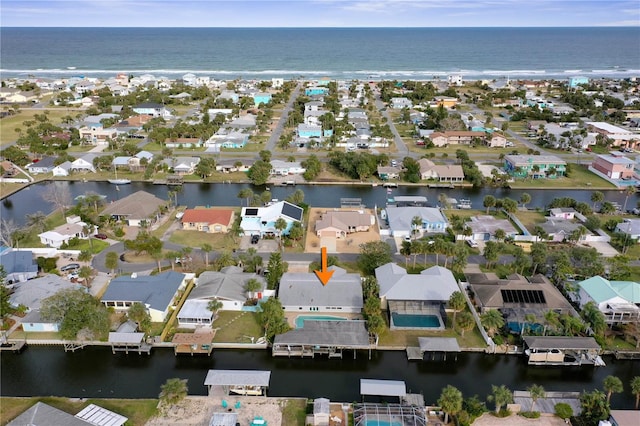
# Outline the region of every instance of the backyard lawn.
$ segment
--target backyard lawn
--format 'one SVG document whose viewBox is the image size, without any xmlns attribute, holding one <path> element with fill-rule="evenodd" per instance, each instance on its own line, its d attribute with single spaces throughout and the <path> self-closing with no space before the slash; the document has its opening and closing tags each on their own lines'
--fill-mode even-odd
<svg viewBox="0 0 640 426">
<path fill-rule="evenodd" d="M 251 312 L 229 311 L 220 311 L 215 321 L 213 322 L 212 327 L 217 330 L 214 339 L 214 343 L 251 343 L 250 337 L 258 338 L 264 335 L 262 328 L 258 322 L 257 314 Z"/>
<path fill-rule="evenodd" d="M 571 163 L 571 168 L 570 177 L 562 177 L 554 179 L 519 179 L 514 182 L 509 183 L 509 187 L 521 189 L 525 188 L 546 189 L 557 189 L 561 188 L 578 189 L 588 188 L 593 190 L 598 189 L 613 189 L 614 185 L 589 171 L 586 166 Z"/>
</svg>

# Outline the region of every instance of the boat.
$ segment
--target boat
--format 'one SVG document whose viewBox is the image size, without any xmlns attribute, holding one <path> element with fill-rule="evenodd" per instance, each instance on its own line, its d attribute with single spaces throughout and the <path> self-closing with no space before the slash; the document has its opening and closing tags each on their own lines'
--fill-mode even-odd
<svg viewBox="0 0 640 426">
<path fill-rule="evenodd" d="M 229 388 L 229 392 L 232 393 L 239 395 L 250 395 L 257 396 L 262 395 L 262 388 L 259 386 L 232 386 Z"/>
<path fill-rule="evenodd" d="M 113 179 L 108 179 L 108 182 L 115 185 L 119 185 L 130 184 L 132 180 L 119 178 L 117 176 L 117 169 L 114 168 L 115 176 L 115 178 Z"/>
</svg>

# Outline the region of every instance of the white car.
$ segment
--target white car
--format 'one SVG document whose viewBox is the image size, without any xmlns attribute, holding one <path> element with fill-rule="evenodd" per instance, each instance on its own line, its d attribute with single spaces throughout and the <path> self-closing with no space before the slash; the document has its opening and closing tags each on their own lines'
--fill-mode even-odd
<svg viewBox="0 0 640 426">
<path fill-rule="evenodd" d="M 478 244 L 475 240 L 466 240 L 467 244 L 471 247 L 474 248 L 478 248 L 479 245 Z"/>
</svg>

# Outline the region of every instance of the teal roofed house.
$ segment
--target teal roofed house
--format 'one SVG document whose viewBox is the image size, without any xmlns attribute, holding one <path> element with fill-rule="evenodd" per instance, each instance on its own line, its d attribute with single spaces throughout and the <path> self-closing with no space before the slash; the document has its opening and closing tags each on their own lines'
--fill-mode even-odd
<svg viewBox="0 0 640 426">
<path fill-rule="evenodd" d="M 254 105 L 256 107 L 257 107 L 261 104 L 267 104 L 271 101 L 272 97 L 273 96 L 269 93 L 265 93 L 261 92 L 260 93 L 256 93 L 253 95 Z"/>
<path fill-rule="evenodd" d="M 593 302 L 605 316 L 607 323 L 625 323 L 629 322 L 640 321 L 640 283 L 629 281 L 611 281 L 599 276 L 595 276 L 583 281 L 579 283 L 579 290 L 578 294 L 581 309 L 589 302 Z"/>
<path fill-rule="evenodd" d="M 326 95 L 329 93 L 329 89 L 326 87 L 320 87 L 314 86 L 316 87 L 310 87 L 305 89 L 305 95 L 308 96 Z"/>
<path fill-rule="evenodd" d="M 566 175 L 566 162 L 557 156 L 551 155 L 506 155 L 504 158 L 504 168 L 507 173 L 512 176 L 521 178 L 530 177 L 534 179 L 547 178 L 554 178 L 561 177 Z"/>
</svg>

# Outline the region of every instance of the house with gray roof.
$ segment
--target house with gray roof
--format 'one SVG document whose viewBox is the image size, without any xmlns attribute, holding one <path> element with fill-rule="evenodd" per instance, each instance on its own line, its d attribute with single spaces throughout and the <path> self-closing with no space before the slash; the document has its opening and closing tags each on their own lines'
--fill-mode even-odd
<svg viewBox="0 0 640 426">
<path fill-rule="evenodd" d="M 286 313 L 293 313 L 308 314 L 309 312 L 330 314 L 349 313 L 360 313 L 363 307 L 363 298 L 360 274 L 348 273 L 342 268 L 334 266 L 328 268 L 334 272 L 327 285 L 323 285 L 314 273 L 298 273 L 288 272 L 283 275 L 279 284 L 278 297 Z"/>
<path fill-rule="evenodd" d="M 49 173 L 55 166 L 54 164 L 55 158 L 50 156 L 46 156 L 48 157 L 44 157 L 38 161 L 33 163 L 26 166 L 26 169 L 32 174 L 40 174 Z"/>
<path fill-rule="evenodd" d="M 169 158 L 162 161 L 162 163 L 167 164 L 168 167 L 173 169 L 174 173 L 181 175 L 193 174 L 197 165 L 200 161 L 200 157 L 177 157 L 175 158 Z"/>
<path fill-rule="evenodd" d="M 51 171 L 53 176 L 68 176 L 73 166 L 71 162 L 69 161 L 65 161 L 65 162 L 59 165 L 54 167 Z"/>
<path fill-rule="evenodd" d="M 138 191 L 130 195 L 119 200 L 111 202 L 100 214 L 102 216 L 110 216 L 118 220 L 124 221 L 130 226 L 141 226 L 144 224 L 152 224 L 158 219 L 160 210 L 167 202 L 145 191 Z"/>
<path fill-rule="evenodd" d="M 469 218 L 472 219 L 464 225 L 471 229 L 471 235 L 470 239 L 477 241 L 488 241 L 495 236 L 495 232 L 500 229 L 505 232 L 506 237 L 513 237 L 519 233 L 508 219 L 498 219 L 489 215 L 481 215 Z M 460 235 L 459 234 L 458 239 L 466 239 L 467 237 Z"/>
<path fill-rule="evenodd" d="M 212 271 L 205 271 L 196 279 L 196 285 L 191 292 L 177 316 L 180 327 L 189 328 L 211 325 L 214 319 L 214 314 L 206 307 L 210 301 L 216 299 L 222 303 L 222 310 L 240 311 L 249 297 L 261 300 L 266 284 L 264 278 L 254 273 L 245 273 L 242 268 L 235 266 L 230 266 L 222 269 L 218 272 Z M 255 278 L 263 287 L 253 294 L 248 294 L 246 290 L 247 281 Z"/>
<path fill-rule="evenodd" d="M 13 420 L 6 426 L 58 426 L 62 425 L 69 426 L 90 426 L 94 423 L 90 423 L 42 402 L 37 402 L 37 403 L 25 411 Z"/>
<path fill-rule="evenodd" d="M 100 301 L 108 308 L 113 308 L 117 311 L 126 311 L 133 304 L 137 302 L 141 303 L 146 307 L 152 322 L 163 322 L 168 314 L 171 306 L 176 302 L 178 292 L 186 287 L 187 278 L 185 274 L 171 271 L 152 276 L 139 276 L 135 273 L 130 276 L 122 276 L 112 279 Z"/>
<path fill-rule="evenodd" d="M 624 221 L 617 224 L 616 228 L 616 232 L 619 232 L 625 234 L 632 240 L 638 241 L 640 237 L 640 219 L 624 219 Z"/>
<path fill-rule="evenodd" d="M 448 221 L 438 208 L 408 206 L 404 207 L 387 206 L 386 211 L 387 220 L 392 236 L 399 237 L 410 236 L 414 230 L 424 233 L 445 233 L 448 226 Z M 412 223 L 413 217 L 419 217 L 422 223 L 416 228 Z"/>
<path fill-rule="evenodd" d="M 562 219 L 548 218 L 545 222 L 539 225 L 549 236 L 548 241 L 561 242 L 568 238 L 571 233 L 582 226 L 580 223 L 577 223 L 570 220 Z M 584 235 L 581 240 L 585 239 Z"/>
<path fill-rule="evenodd" d="M 6 274 L 4 281 L 9 284 L 26 281 L 36 277 L 38 273 L 38 266 L 34 259 L 32 251 L 20 251 L 12 249 L 8 249 L 0 252 L 0 265 L 2 265 Z"/>
</svg>

